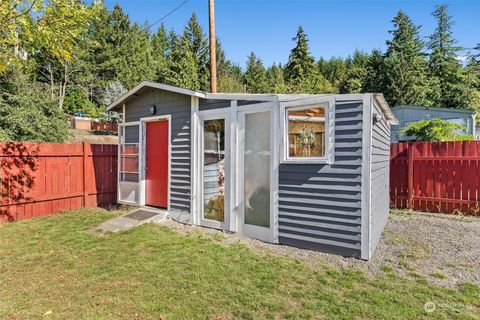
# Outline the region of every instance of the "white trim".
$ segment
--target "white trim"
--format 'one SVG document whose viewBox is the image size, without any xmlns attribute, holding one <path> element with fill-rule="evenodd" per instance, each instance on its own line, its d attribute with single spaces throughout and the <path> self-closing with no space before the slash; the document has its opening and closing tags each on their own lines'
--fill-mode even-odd
<svg viewBox="0 0 480 320">
<path fill-rule="evenodd" d="M 275 102 L 265 103 L 252 105 L 248 105 L 248 108 L 238 108 L 237 129 L 237 179 L 236 184 L 237 190 L 236 195 L 238 207 L 237 216 L 237 232 L 245 236 L 272 243 L 278 242 L 278 211 L 277 200 L 278 194 L 277 190 L 278 186 L 278 170 L 276 153 L 279 153 L 275 143 L 276 139 L 275 129 L 276 125 L 275 118 Z M 248 114 L 260 113 L 263 112 L 270 112 L 270 204 L 270 224 L 269 228 L 258 226 L 245 224 L 244 221 L 244 159 L 245 125 L 245 115 Z"/>
<path fill-rule="evenodd" d="M 145 206 L 145 159 L 146 157 L 145 152 L 146 148 L 144 144 L 146 143 L 144 129 L 144 123 L 140 118 L 139 131 L 139 184 L 138 188 L 139 192 L 139 197 L 138 202 L 140 206 Z"/>
<path fill-rule="evenodd" d="M 125 102 L 125 100 L 136 93 L 141 89 L 145 87 L 148 87 L 167 91 L 174 92 L 181 94 L 198 97 L 205 98 L 205 93 L 182 88 L 164 84 L 154 82 L 150 81 L 142 81 L 142 82 L 118 98 L 107 107 L 107 111 L 108 111 L 118 106 L 120 103 Z"/>
<path fill-rule="evenodd" d="M 145 203 L 146 193 L 146 143 L 147 145 L 146 136 L 146 123 L 149 122 L 163 121 L 166 120 L 168 121 L 168 161 L 167 196 L 167 210 L 170 211 L 170 207 L 171 203 L 170 199 L 171 179 L 171 117 L 170 113 L 165 115 L 158 116 L 144 117 L 140 118 L 140 122 L 141 124 L 140 128 L 141 133 L 140 138 L 140 158 L 139 162 L 141 167 L 140 174 L 141 179 L 140 180 L 139 190 L 140 202 L 140 206 L 149 206 Z"/>
<path fill-rule="evenodd" d="M 334 97 L 330 95 L 319 97 L 315 97 L 280 103 L 280 130 L 279 134 L 281 135 L 280 148 L 280 163 L 303 164 L 333 164 L 334 160 L 335 114 L 335 101 Z M 286 115 L 288 110 L 302 110 L 315 107 L 319 107 L 323 104 L 329 104 L 325 109 L 325 153 L 323 157 L 289 157 L 288 152 L 288 120 Z"/>
<path fill-rule="evenodd" d="M 204 117 L 212 116 L 216 116 L 222 114 L 228 113 L 229 108 L 227 107 L 225 108 L 221 108 L 205 110 L 198 111 L 199 116 Z"/>
<path fill-rule="evenodd" d="M 121 163 L 122 165 L 121 158 L 122 138 L 122 132 L 124 138 L 124 126 L 121 124 L 118 125 L 118 130 L 117 134 L 118 136 L 117 157 L 117 202 L 122 204 L 122 200 L 120 198 L 121 195 L 120 190 L 120 183 L 121 173 L 120 175 L 121 167 Z"/>
<path fill-rule="evenodd" d="M 197 225 L 199 224 L 198 207 L 199 191 L 198 174 L 199 170 L 198 165 L 198 158 L 199 132 L 199 98 L 192 95 L 191 100 L 191 166 L 191 195 L 190 212 L 192 219 L 193 224 Z"/>
<path fill-rule="evenodd" d="M 364 95 L 362 99 L 363 103 L 362 150 L 362 164 L 361 187 L 361 259 L 368 260 L 372 257 L 371 246 L 371 214 L 372 216 L 371 207 L 371 166 L 372 138 L 373 102 L 372 95 Z"/>
<path fill-rule="evenodd" d="M 140 121 L 133 121 L 131 122 L 125 122 L 118 124 L 121 126 L 135 126 L 140 125 Z"/>
<path fill-rule="evenodd" d="M 237 106 L 238 111 L 241 112 L 255 111 L 261 109 L 267 109 L 272 107 L 273 103 L 274 102 L 262 102 L 264 103 L 249 104 L 245 105 Z"/>
<path fill-rule="evenodd" d="M 230 153 L 231 157 L 230 164 L 230 182 L 230 222 L 228 226 L 228 230 L 233 231 L 237 231 L 238 202 L 237 193 L 237 175 L 238 169 L 237 136 L 237 127 L 238 123 L 237 116 L 238 116 L 237 109 L 237 100 L 232 100 L 229 110 L 230 114 Z"/>
<path fill-rule="evenodd" d="M 117 155 L 118 156 L 117 175 L 117 202 L 122 204 L 135 205 L 139 205 L 141 196 L 140 189 L 140 178 L 141 166 L 140 162 L 141 152 L 141 132 L 140 127 L 141 121 L 135 121 L 133 122 L 123 122 L 118 124 L 119 129 L 118 132 L 118 137 L 119 139 Z M 138 143 L 122 143 L 122 136 L 125 140 L 125 127 L 129 126 L 139 126 L 139 140 L 138 144 L 139 152 L 138 158 L 139 156 L 138 180 L 138 182 L 128 181 L 121 181 L 121 149 L 123 145 L 134 144 Z M 126 201 L 121 199 L 121 195 L 120 188 L 122 184 L 137 185 L 137 191 L 138 197 L 137 202 L 130 201 Z"/>
<path fill-rule="evenodd" d="M 385 99 L 383 95 L 384 94 L 373 94 L 372 104 L 374 100 L 378 105 L 384 114 L 387 120 L 387 123 L 391 125 L 398 125 L 399 123 Z"/>
<path fill-rule="evenodd" d="M 167 115 L 154 116 L 148 117 L 144 117 L 140 118 L 140 121 L 143 122 L 152 122 L 161 120 L 165 120 L 166 119 L 171 120 L 171 115 L 169 114 L 165 114 Z"/>
<path fill-rule="evenodd" d="M 280 142 L 281 138 L 280 125 L 280 111 L 278 98 L 273 102 L 272 109 L 272 124 L 271 122 L 272 130 L 272 139 L 273 143 L 272 152 L 272 166 L 270 178 L 271 202 L 271 208 L 272 235 L 272 243 L 278 243 L 279 227 L 279 176 L 280 154 Z"/>
<path fill-rule="evenodd" d="M 362 100 L 365 98 L 365 94 L 363 93 L 359 93 L 355 94 L 343 94 L 335 95 L 334 97 L 336 101 L 340 102 L 351 101 L 355 101 Z"/>
</svg>

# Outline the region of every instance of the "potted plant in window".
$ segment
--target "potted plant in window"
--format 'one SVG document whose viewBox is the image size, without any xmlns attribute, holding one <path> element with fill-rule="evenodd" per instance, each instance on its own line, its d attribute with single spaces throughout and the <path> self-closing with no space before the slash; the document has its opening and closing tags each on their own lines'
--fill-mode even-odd
<svg viewBox="0 0 480 320">
<path fill-rule="evenodd" d="M 301 151 L 304 156 L 310 156 L 311 152 L 312 149 L 315 144 L 315 141 L 316 137 L 314 132 L 312 129 L 305 127 L 302 132 L 298 135 L 298 141 L 302 148 Z"/>
</svg>

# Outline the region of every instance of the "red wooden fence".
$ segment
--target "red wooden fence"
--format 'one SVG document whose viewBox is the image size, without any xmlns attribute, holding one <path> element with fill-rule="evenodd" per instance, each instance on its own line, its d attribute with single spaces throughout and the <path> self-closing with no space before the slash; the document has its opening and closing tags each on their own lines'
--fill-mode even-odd
<svg viewBox="0 0 480 320">
<path fill-rule="evenodd" d="M 398 208 L 409 208 L 428 212 L 459 213 L 478 215 L 480 211 L 480 141 L 454 141 L 446 142 L 395 143 L 391 145 L 390 188 L 391 202 Z"/>
<path fill-rule="evenodd" d="M 0 178 L 1 197 L 0 206 L 0 221 L 13 221 L 51 214 L 64 210 L 71 210 L 86 206 L 110 205 L 116 202 L 117 184 L 117 145 L 94 145 L 82 143 L 76 144 L 24 143 L 12 142 L 10 143 L 0 143 L 0 159 L 1 163 Z"/>
</svg>

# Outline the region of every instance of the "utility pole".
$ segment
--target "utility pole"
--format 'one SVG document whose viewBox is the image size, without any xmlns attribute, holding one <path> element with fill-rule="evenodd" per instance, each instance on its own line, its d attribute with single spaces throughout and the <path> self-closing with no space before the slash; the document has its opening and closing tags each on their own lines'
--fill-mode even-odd
<svg viewBox="0 0 480 320">
<path fill-rule="evenodd" d="M 211 92 L 216 94 L 217 90 L 217 83 L 216 48 L 215 26 L 214 7 L 214 0 L 209 0 L 209 29 L 210 51 L 210 65 L 211 87 Z"/>
</svg>

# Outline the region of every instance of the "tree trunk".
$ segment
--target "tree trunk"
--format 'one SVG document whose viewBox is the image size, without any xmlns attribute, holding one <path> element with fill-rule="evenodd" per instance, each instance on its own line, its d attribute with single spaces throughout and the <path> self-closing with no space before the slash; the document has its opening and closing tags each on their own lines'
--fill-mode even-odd
<svg viewBox="0 0 480 320">
<path fill-rule="evenodd" d="M 53 99 L 55 98 L 54 91 L 54 84 L 53 69 L 51 63 L 48 63 L 47 65 L 47 69 L 49 73 L 50 87 L 51 94 L 51 98 Z"/>
<path fill-rule="evenodd" d="M 64 76 L 62 82 L 60 83 L 59 102 L 59 109 L 62 110 L 63 110 L 63 105 L 65 97 L 67 84 L 68 84 L 69 76 L 69 68 L 68 63 L 65 63 L 64 66 Z"/>
</svg>

